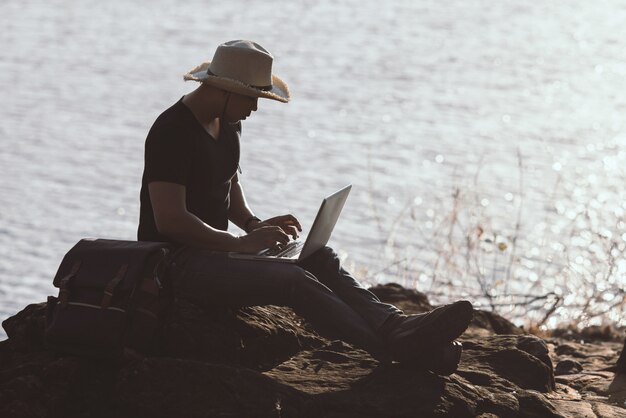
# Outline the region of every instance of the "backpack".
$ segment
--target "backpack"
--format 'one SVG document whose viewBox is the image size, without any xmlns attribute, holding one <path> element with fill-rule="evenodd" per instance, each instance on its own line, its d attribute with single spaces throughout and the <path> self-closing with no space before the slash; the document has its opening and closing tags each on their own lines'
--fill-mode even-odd
<svg viewBox="0 0 626 418">
<path fill-rule="evenodd" d="M 171 244 L 159 242 L 125 241 L 101 239 L 82 239 L 64 256 L 53 282 L 59 290 L 58 297 L 48 296 L 44 339 L 47 347 L 65 353 L 113 361 L 141 357 L 152 350 L 162 317 L 173 296 L 166 274 L 172 249 Z"/>
</svg>

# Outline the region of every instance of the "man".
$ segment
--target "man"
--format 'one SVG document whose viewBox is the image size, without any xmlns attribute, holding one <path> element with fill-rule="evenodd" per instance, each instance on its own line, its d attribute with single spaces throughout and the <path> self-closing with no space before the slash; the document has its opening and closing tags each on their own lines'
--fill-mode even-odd
<svg viewBox="0 0 626 418">
<path fill-rule="evenodd" d="M 287 85 L 272 72 L 273 56 L 255 42 L 237 40 L 225 43 L 217 48 L 212 61 L 203 63 L 185 75 L 185 79 L 199 81 L 200 85 L 159 116 L 149 132 L 145 146 L 145 164 L 142 182 L 138 240 L 169 241 L 182 248 L 173 264 L 175 289 L 178 295 L 205 305 L 250 306 L 267 304 L 289 306 L 313 324 L 322 334 L 344 340 L 364 349 L 382 362 L 397 361 L 409 364 L 414 363 L 440 374 L 448 374 L 456 370 L 461 354 L 461 345 L 454 341 L 467 328 L 472 316 L 472 306 L 467 300 L 444 306 L 425 314 L 407 316 L 394 306 L 383 303 L 342 268 L 333 250 L 325 247 L 298 265 L 228 258 L 227 252 L 256 253 L 264 249 L 284 245 L 302 229 L 294 215 L 284 215 L 264 220 L 257 218 L 247 203 L 238 172 L 241 121 L 257 110 L 258 97 L 287 102 L 291 99 Z M 238 237 L 227 230 L 229 220 L 247 233 Z"/>
</svg>

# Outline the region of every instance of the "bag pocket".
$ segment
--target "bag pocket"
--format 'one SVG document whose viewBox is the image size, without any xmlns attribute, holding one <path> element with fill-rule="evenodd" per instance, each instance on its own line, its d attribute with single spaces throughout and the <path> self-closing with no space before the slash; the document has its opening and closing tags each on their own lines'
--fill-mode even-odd
<svg viewBox="0 0 626 418">
<path fill-rule="evenodd" d="M 62 305 L 58 302 L 57 298 L 49 297 L 47 311 L 47 325 L 45 335 L 46 344 L 51 348 L 79 355 L 84 355 L 89 357 L 114 359 L 120 356 L 124 343 L 124 333 L 127 316 L 125 310 L 115 307 L 102 308 L 99 306 L 86 303 L 72 302 Z"/>
</svg>

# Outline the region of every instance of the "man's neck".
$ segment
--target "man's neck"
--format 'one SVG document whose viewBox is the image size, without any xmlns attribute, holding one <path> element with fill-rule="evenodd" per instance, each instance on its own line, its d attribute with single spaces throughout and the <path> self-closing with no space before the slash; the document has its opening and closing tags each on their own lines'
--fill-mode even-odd
<svg viewBox="0 0 626 418">
<path fill-rule="evenodd" d="M 210 94 L 214 92 L 201 86 L 184 96 L 182 100 L 184 104 L 188 107 L 198 121 L 202 126 L 213 138 L 218 139 L 220 123 L 219 114 L 221 111 L 220 94 Z"/>
</svg>

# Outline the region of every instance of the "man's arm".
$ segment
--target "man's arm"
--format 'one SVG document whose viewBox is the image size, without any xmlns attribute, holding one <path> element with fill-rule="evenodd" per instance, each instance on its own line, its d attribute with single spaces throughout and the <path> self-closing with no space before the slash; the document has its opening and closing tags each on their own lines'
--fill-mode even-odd
<svg viewBox="0 0 626 418">
<path fill-rule="evenodd" d="M 187 211 L 186 204 L 186 187 L 175 183 L 157 181 L 149 184 L 149 192 L 157 228 L 160 233 L 172 239 L 185 245 L 219 251 L 233 251 L 254 253 L 266 248 L 272 247 L 278 243 L 285 243 L 289 241 L 289 237 L 278 227 L 270 226 L 257 229 L 252 233 L 244 236 L 238 237 L 226 231 L 216 229 L 205 223 L 193 214 Z"/>
<path fill-rule="evenodd" d="M 275 226 L 281 228 L 286 234 L 291 235 L 295 240 L 298 236 L 298 231 L 302 231 L 299 221 L 292 215 L 284 215 L 278 216 L 261 221 L 254 219 L 248 222 L 254 215 L 247 203 L 242 186 L 236 174 L 231 181 L 231 187 L 230 198 L 229 219 L 237 226 L 244 230 L 253 231 L 259 228 L 270 226 Z"/>
<path fill-rule="evenodd" d="M 261 222 L 260 220 L 254 219 L 246 224 L 246 222 L 255 216 L 248 204 L 246 200 L 242 185 L 239 181 L 238 174 L 237 174 L 231 179 L 230 202 L 229 213 L 228 211 L 229 220 L 246 232 L 246 226 L 250 231 L 257 228 Z"/>
</svg>

